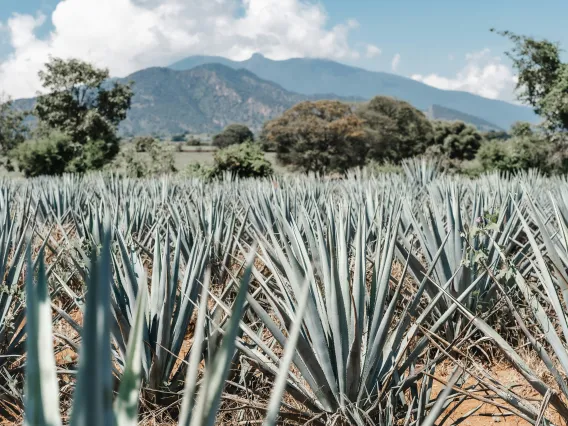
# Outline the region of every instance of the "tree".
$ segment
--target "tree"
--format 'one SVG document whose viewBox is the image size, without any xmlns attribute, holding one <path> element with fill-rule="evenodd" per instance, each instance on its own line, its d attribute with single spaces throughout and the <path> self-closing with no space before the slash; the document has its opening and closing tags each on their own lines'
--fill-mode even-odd
<svg viewBox="0 0 568 426">
<path fill-rule="evenodd" d="M 510 135 L 513 137 L 530 137 L 534 135 L 533 129 L 531 124 L 527 122 L 515 122 L 511 127 L 510 131 Z"/>
<path fill-rule="evenodd" d="M 545 173 L 560 172 L 564 170 L 565 165 L 563 159 L 558 160 L 554 155 L 554 150 L 553 146 L 542 134 L 534 133 L 527 134 L 525 128 L 522 132 L 505 141 L 501 142 L 497 141 L 484 143 L 477 153 L 477 158 L 479 162 L 484 170 L 496 170 L 513 172 L 535 168 Z M 521 125 L 516 130 L 523 130 Z"/>
<path fill-rule="evenodd" d="M 517 85 L 518 99 L 532 106 L 537 114 L 543 117 L 548 128 L 552 130 L 568 129 L 568 64 L 562 62 L 560 56 L 561 49 L 558 44 L 545 40 L 536 40 L 530 37 L 521 36 L 508 31 L 496 32 L 508 38 L 514 45 L 512 50 L 506 54 L 512 61 L 518 75 Z"/>
<path fill-rule="evenodd" d="M 9 169 L 11 168 L 10 152 L 24 141 L 26 136 L 27 128 L 24 123 L 24 113 L 15 109 L 10 99 L 6 100 L 0 100 L 0 155 L 5 166 Z"/>
<path fill-rule="evenodd" d="M 359 107 L 356 112 L 357 116 L 364 121 L 366 129 L 370 135 L 368 156 L 370 160 L 383 161 L 389 161 L 397 163 L 406 158 L 422 154 L 433 141 L 434 133 L 432 125 L 425 115 L 408 103 L 390 97 L 378 96 L 367 103 Z"/>
<path fill-rule="evenodd" d="M 503 130 L 490 130 L 490 131 L 482 133 L 483 138 L 487 141 L 503 141 L 508 139 L 512 136 L 510 134 Z"/>
<path fill-rule="evenodd" d="M 280 117 L 266 123 L 263 130 L 264 143 L 273 146 L 277 154 L 277 159 L 285 165 L 290 165 L 305 172 L 342 172 L 350 168 L 364 165 L 368 138 L 363 121 L 354 114 L 350 106 L 337 101 L 325 101 L 309 101 L 301 103 L 288 110 Z"/>
<path fill-rule="evenodd" d="M 236 145 L 241 144 L 248 141 L 254 141 L 254 135 L 250 129 L 246 126 L 239 124 L 231 124 L 225 128 L 222 132 L 214 136 L 213 141 L 213 145 L 219 148 L 225 148 L 231 145 Z"/>
<path fill-rule="evenodd" d="M 73 171 L 81 172 L 94 167 L 100 168 L 114 158 L 119 151 L 118 124 L 126 118 L 133 94 L 131 84 L 109 83 L 109 71 L 105 69 L 98 69 L 87 63 L 76 59 L 66 60 L 51 57 L 44 70 L 38 74 L 47 94 L 39 95 L 34 112 L 39 120 L 40 124 L 69 135 L 74 146 Z M 100 149 L 98 161 L 87 161 L 86 156 L 92 157 L 93 149 Z"/>
<path fill-rule="evenodd" d="M 472 160 L 480 147 L 484 137 L 478 132 L 476 128 L 461 121 L 440 121 L 433 121 L 434 135 L 434 146 L 440 147 L 441 153 L 451 160 Z"/>
</svg>

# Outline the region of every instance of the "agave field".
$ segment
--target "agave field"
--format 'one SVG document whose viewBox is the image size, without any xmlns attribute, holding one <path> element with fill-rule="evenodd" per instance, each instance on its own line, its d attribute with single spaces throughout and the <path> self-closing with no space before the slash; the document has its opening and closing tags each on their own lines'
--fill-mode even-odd
<svg viewBox="0 0 568 426">
<path fill-rule="evenodd" d="M 415 159 L 404 164 L 404 174 L 369 175 L 360 171 L 336 180 L 307 176 L 290 176 L 264 180 L 223 179 L 213 183 L 170 177 L 148 180 L 132 180 L 106 175 L 70 176 L 0 182 L 0 267 L 3 280 L 0 296 L 0 414 L 7 423 L 34 425 L 256 425 L 459 425 L 483 407 L 492 406 L 498 422 L 510 419 L 534 425 L 562 424 L 568 416 L 568 179 L 529 173 L 513 176 L 486 175 L 474 180 L 441 174 L 433 163 Z M 497 375 L 491 366 L 504 363 L 523 380 L 526 393 Z"/>
</svg>

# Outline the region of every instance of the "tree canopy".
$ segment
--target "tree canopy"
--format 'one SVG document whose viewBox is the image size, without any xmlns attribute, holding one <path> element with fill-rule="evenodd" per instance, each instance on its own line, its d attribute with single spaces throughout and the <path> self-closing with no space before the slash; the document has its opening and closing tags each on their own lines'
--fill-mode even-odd
<svg viewBox="0 0 568 426">
<path fill-rule="evenodd" d="M 281 116 L 265 124 L 263 132 L 264 144 L 274 147 L 279 161 L 286 165 L 291 165 L 305 172 L 317 172 L 322 173 L 341 172 L 353 167 L 364 165 L 367 146 L 368 134 L 364 127 L 363 120 L 356 116 L 349 105 L 336 101 L 323 100 L 314 102 L 308 101 L 300 103 L 288 110 Z"/>
<path fill-rule="evenodd" d="M 561 49 L 558 44 L 545 40 L 537 40 L 531 37 L 518 35 L 509 31 L 495 32 L 506 37 L 515 44 L 513 48 L 507 55 L 512 61 L 518 75 L 517 87 L 518 99 L 534 107 L 536 113 L 545 119 L 547 127 L 552 130 L 568 130 L 568 64 L 562 62 L 560 56 Z"/>
<path fill-rule="evenodd" d="M 39 76 L 46 93 L 39 96 L 34 112 L 38 119 L 40 128 L 59 131 L 70 136 L 74 149 L 72 165 L 67 167 L 66 171 L 84 171 L 92 167 L 98 168 L 114 158 L 119 150 L 117 133 L 119 123 L 126 118 L 133 94 L 130 84 L 109 83 L 109 70 L 96 68 L 90 64 L 76 59 L 66 60 L 51 57 L 44 70 L 39 72 Z M 100 151 L 94 156 L 100 156 L 95 161 L 91 161 L 95 150 Z"/>
<path fill-rule="evenodd" d="M 222 132 L 214 136 L 213 141 L 212 140 L 213 145 L 219 148 L 225 148 L 231 145 L 238 145 L 250 141 L 254 141 L 254 135 L 252 131 L 246 126 L 241 124 L 231 124 L 225 128 Z"/>
<path fill-rule="evenodd" d="M 356 112 L 357 116 L 363 121 L 369 135 L 369 146 L 368 157 L 373 160 L 382 161 L 389 161 L 397 163 L 406 158 L 422 154 L 433 141 L 434 131 L 432 124 L 423 113 L 408 103 L 390 97 L 378 96 L 367 103 L 359 107 Z"/>
<path fill-rule="evenodd" d="M 24 113 L 13 108 L 12 100 L 0 100 L 0 155 L 5 161 L 5 166 L 10 168 L 10 162 L 9 153 L 24 141 L 26 136 L 27 128 L 24 122 Z"/>
<path fill-rule="evenodd" d="M 480 147 L 484 137 L 478 132 L 476 128 L 461 121 L 433 121 L 434 135 L 434 145 L 440 147 L 443 154 L 448 158 L 454 160 L 472 160 Z"/>
</svg>

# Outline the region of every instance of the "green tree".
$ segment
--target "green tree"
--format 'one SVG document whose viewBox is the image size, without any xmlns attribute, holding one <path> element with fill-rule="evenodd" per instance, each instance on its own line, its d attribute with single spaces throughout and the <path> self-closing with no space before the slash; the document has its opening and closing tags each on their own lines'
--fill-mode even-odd
<svg viewBox="0 0 568 426">
<path fill-rule="evenodd" d="M 0 156 L 4 166 L 11 170 L 11 165 L 10 152 L 23 142 L 24 142 L 27 132 L 27 128 L 24 123 L 24 113 L 15 109 L 11 100 L 0 100 Z"/>
<path fill-rule="evenodd" d="M 513 172 L 535 168 L 545 173 L 561 172 L 564 168 L 563 160 L 558 161 L 554 154 L 555 150 L 552 143 L 547 140 L 542 134 L 534 133 L 529 134 L 523 133 L 502 142 L 487 142 L 482 145 L 477 154 L 477 159 L 484 170 L 496 170 Z M 517 130 L 521 130 L 520 126 Z"/>
<path fill-rule="evenodd" d="M 131 84 L 109 83 L 109 71 L 105 69 L 98 69 L 87 63 L 76 59 L 66 60 L 51 57 L 44 71 L 39 72 L 39 76 L 46 93 L 39 96 L 34 112 L 42 125 L 69 135 L 74 145 L 73 166 L 72 171 L 82 172 L 93 167 L 99 168 L 114 158 L 119 150 L 119 140 L 117 133 L 119 123 L 126 118 L 133 94 Z M 94 149 L 100 149 L 96 161 L 92 161 Z"/>
<path fill-rule="evenodd" d="M 424 114 L 408 103 L 390 97 L 378 96 L 367 103 L 359 107 L 356 112 L 357 116 L 364 121 L 366 129 L 370 136 L 368 158 L 377 161 L 389 161 L 397 163 L 406 158 L 422 154 L 432 144 L 434 136 L 434 130 L 431 123 Z"/>
<path fill-rule="evenodd" d="M 510 131 L 510 135 L 513 137 L 530 137 L 534 135 L 534 132 L 531 124 L 527 122 L 515 122 L 511 127 Z"/>
<path fill-rule="evenodd" d="M 239 124 L 231 124 L 225 128 L 222 132 L 214 136 L 213 141 L 212 140 L 213 145 L 219 148 L 225 148 L 231 145 L 236 145 L 241 144 L 248 141 L 254 141 L 254 135 L 250 129 L 247 126 Z"/>
<path fill-rule="evenodd" d="M 568 64 L 562 62 L 560 56 L 561 49 L 558 44 L 545 40 L 537 40 L 531 37 L 521 36 L 508 31 L 496 32 L 508 38 L 514 45 L 513 49 L 506 54 L 511 58 L 518 75 L 517 86 L 518 99 L 534 107 L 536 113 L 545 119 L 547 127 L 552 130 L 568 129 Z"/>
<path fill-rule="evenodd" d="M 448 158 L 454 160 L 472 160 L 480 147 L 484 137 L 478 132 L 476 128 L 461 121 L 433 121 L 434 135 L 434 146 L 440 148 L 442 154 Z"/>
<path fill-rule="evenodd" d="M 280 117 L 266 123 L 262 132 L 264 144 L 274 147 L 279 161 L 286 165 L 290 165 L 304 172 L 318 172 L 322 173 L 341 172 L 353 167 L 364 165 L 367 148 L 368 134 L 363 126 L 363 121 L 354 114 L 350 106 L 337 101 L 323 101 L 313 102 L 309 101 L 301 103 L 288 110 Z"/>
<path fill-rule="evenodd" d="M 503 130 L 490 130 L 490 131 L 482 133 L 483 138 L 487 141 L 503 141 L 508 139 L 512 136 L 510 134 Z"/>
</svg>

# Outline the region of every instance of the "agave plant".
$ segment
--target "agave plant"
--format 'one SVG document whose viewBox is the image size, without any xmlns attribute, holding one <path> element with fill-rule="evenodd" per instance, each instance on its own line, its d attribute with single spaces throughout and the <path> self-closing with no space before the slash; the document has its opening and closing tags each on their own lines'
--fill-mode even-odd
<svg viewBox="0 0 568 426">
<path fill-rule="evenodd" d="M 414 209 L 407 205 L 406 214 L 410 226 L 406 229 L 403 243 L 398 244 L 399 259 L 409 258 L 409 269 L 414 278 L 419 281 L 423 280 L 428 269 L 432 269 L 432 278 L 437 283 L 451 283 L 449 290 L 452 298 L 442 294 L 435 308 L 438 318 L 445 314 L 456 298 L 471 311 L 479 314 L 488 313 L 495 299 L 497 290 L 492 279 L 480 262 L 482 260 L 489 265 L 498 266 L 499 254 L 492 243 L 494 240 L 508 252 L 515 252 L 515 256 L 521 260 L 524 250 L 519 249 L 517 241 L 521 232 L 520 222 L 514 206 L 515 201 L 521 198 L 522 193 L 512 194 L 499 204 L 486 199 L 481 193 L 466 194 L 462 186 L 454 183 L 433 185 L 429 189 L 427 201 L 423 207 Z M 462 315 L 457 316 L 447 323 L 446 335 L 450 342 L 463 330 Z M 427 286 L 427 293 L 431 299 L 440 293 L 437 286 L 429 282 Z M 419 253 L 411 254 L 416 239 L 420 249 Z M 471 292 L 471 286 L 475 282 L 475 289 Z M 467 289 L 467 297 L 461 297 Z"/>
<path fill-rule="evenodd" d="M 11 370 L 9 366 L 16 361 L 23 355 L 25 334 L 24 325 L 26 321 L 24 307 L 23 289 L 21 283 L 23 270 L 25 263 L 25 252 L 30 248 L 31 242 L 26 241 L 26 234 L 29 230 L 28 221 L 30 204 L 25 202 L 12 219 L 14 212 L 11 207 L 11 194 L 4 188 L 0 193 L 0 276 L 3 280 L 0 290 L 0 391 L 0 412 L 5 418 L 9 418 L 16 414 L 13 409 L 21 403 L 21 390 L 13 383 L 17 382 L 14 376 L 20 374 L 16 371 Z"/>
<path fill-rule="evenodd" d="M 130 331 L 123 372 L 118 393 L 114 402 L 111 347 L 111 311 L 112 261 L 110 232 L 104 231 L 99 254 L 95 250 L 91 255 L 90 274 L 82 334 L 82 342 L 77 380 L 72 402 L 70 425 L 104 425 L 131 426 L 138 424 L 138 404 L 143 372 L 144 333 L 146 318 L 147 292 L 141 285 L 133 315 L 133 326 Z M 59 408 L 59 392 L 52 338 L 51 306 L 43 257 L 40 251 L 37 277 L 34 281 L 34 268 L 28 248 L 26 284 L 27 302 L 27 346 L 25 396 L 25 425 L 44 426 L 56 426 L 62 424 Z M 195 329 L 194 343 L 197 347 L 189 358 L 184 383 L 184 395 L 178 425 L 197 426 L 213 425 L 219 409 L 226 378 L 229 373 L 236 344 L 240 320 L 243 315 L 251 274 L 253 257 L 249 256 L 232 308 L 230 317 L 223 331 L 223 339 L 200 380 L 201 348 L 205 343 L 209 281 L 207 274 L 202 287 L 201 298 Z M 282 372 L 278 377 L 264 425 L 276 425 L 287 372 L 286 360 L 290 360 L 294 350 L 293 342 L 285 352 Z M 300 332 L 296 325 L 289 339 L 295 340 Z M 296 319 L 301 320 L 302 307 Z M 305 307 L 307 298 L 299 302 Z"/>
<path fill-rule="evenodd" d="M 325 211 L 328 222 L 324 223 L 319 214 L 311 215 L 305 209 L 296 220 L 287 220 L 284 212 L 272 210 L 277 220 L 274 224 L 264 223 L 258 230 L 261 252 L 260 259 L 272 273 L 267 279 L 258 270 L 253 273 L 267 302 L 261 303 L 249 294 L 247 301 L 277 345 L 263 342 L 255 331 L 244 325 L 246 337 L 253 341 L 254 345 L 239 345 L 240 350 L 250 363 L 267 374 L 275 374 L 280 363 L 278 347 L 287 348 L 294 333 L 292 318 L 298 310 L 304 293 L 309 295 L 292 360 L 294 371 L 287 378 L 287 392 L 307 409 L 302 415 L 312 415 L 312 422 L 318 424 L 338 420 L 351 424 L 377 424 L 392 425 L 404 418 L 417 424 L 425 424 L 433 380 L 416 372 L 417 364 L 425 360 L 416 352 L 411 360 L 406 356 L 419 327 L 410 327 L 411 316 L 419 316 L 419 303 L 425 288 L 425 279 L 414 294 L 407 295 L 408 300 L 405 304 L 402 297 L 407 265 L 403 266 L 400 276 L 392 277 L 400 216 L 400 205 L 388 204 L 378 212 L 371 233 L 363 210 L 359 210 L 354 221 L 349 210 L 343 206 L 333 209 L 330 204 Z M 436 364 L 427 362 L 424 370 L 433 373 Z M 404 396 L 407 390 L 414 396 L 410 401 Z M 376 241 L 368 241 L 368 235 L 376 235 Z"/>
</svg>

